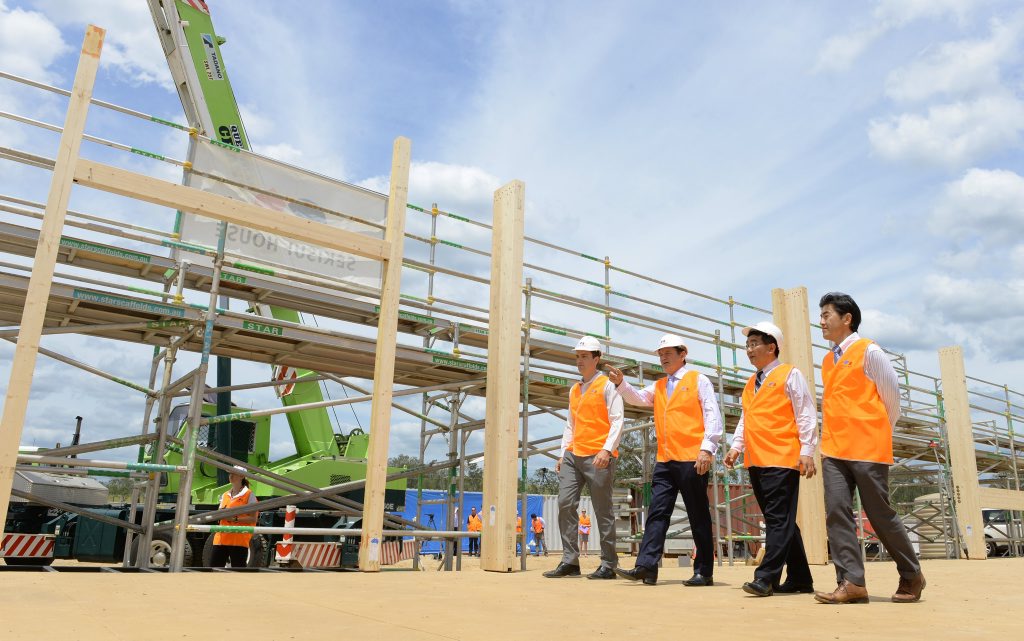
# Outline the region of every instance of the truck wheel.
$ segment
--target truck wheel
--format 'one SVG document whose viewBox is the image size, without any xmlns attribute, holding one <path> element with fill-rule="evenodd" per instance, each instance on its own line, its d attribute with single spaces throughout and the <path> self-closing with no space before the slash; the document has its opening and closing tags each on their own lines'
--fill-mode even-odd
<svg viewBox="0 0 1024 641">
<path fill-rule="evenodd" d="M 21 557 L 5 557 L 4 560 L 6 565 L 11 566 L 49 566 L 53 563 L 54 559 L 53 557 L 43 558 Z"/>
<path fill-rule="evenodd" d="M 268 554 L 269 544 L 268 539 L 263 535 L 255 533 L 250 541 L 247 567 L 266 567 L 268 564 Z M 202 554 L 202 563 L 203 567 L 211 567 L 212 556 L 214 547 L 212 538 L 210 538 L 203 547 Z"/>
<path fill-rule="evenodd" d="M 152 538 L 149 554 L 149 568 L 166 568 L 170 566 L 172 547 L 170 533 L 158 532 Z M 133 539 L 130 558 L 132 566 L 137 566 L 139 555 L 139 548 L 142 536 L 137 535 Z M 185 539 L 184 544 L 183 567 L 191 567 L 193 563 L 193 551 L 190 543 Z"/>
<path fill-rule="evenodd" d="M 247 567 L 267 567 L 269 556 L 269 540 L 265 535 L 259 534 L 254 534 L 250 542 L 250 549 Z"/>
</svg>

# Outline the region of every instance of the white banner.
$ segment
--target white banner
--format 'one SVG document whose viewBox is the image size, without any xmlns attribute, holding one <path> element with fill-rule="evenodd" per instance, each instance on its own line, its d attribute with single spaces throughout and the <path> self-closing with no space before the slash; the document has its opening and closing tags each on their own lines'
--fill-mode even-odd
<svg viewBox="0 0 1024 641">
<path fill-rule="evenodd" d="M 200 140 L 192 146 L 193 172 L 186 173 L 188 186 L 377 238 L 383 238 L 383 229 L 363 224 L 362 220 L 383 225 L 386 218 L 386 196 L 345 183 L 297 169 L 248 152 L 244 152 L 205 140 Z M 227 229 L 226 250 L 253 260 L 317 274 L 377 289 L 381 287 L 382 271 L 380 262 L 313 245 L 296 242 L 288 238 L 231 224 Z M 183 213 L 180 230 L 182 242 L 216 247 L 219 223 L 214 219 Z M 359 220 L 352 220 L 330 212 L 342 212 Z M 209 176 L 224 178 L 226 182 Z"/>
</svg>

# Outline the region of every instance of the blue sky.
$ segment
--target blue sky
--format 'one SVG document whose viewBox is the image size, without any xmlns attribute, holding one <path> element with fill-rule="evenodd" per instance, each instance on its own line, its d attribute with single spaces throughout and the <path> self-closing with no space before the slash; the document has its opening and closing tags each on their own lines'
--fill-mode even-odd
<svg viewBox="0 0 1024 641">
<path fill-rule="evenodd" d="M 1024 347 L 1014 331 L 1024 317 L 1023 6 L 1016 0 L 880 0 L 872 2 L 388 2 L 301 2 L 214 0 L 210 2 L 216 29 L 229 40 L 222 50 L 255 150 L 349 181 L 384 189 L 395 135 L 413 139 L 412 201 L 487 220 L 493 189 L 514 177 L 527 182 L 527 233 L 716 296 L 769 307 L 771 288 L 807 285 L 812 297 L 836 288 L 853 294 L 865 311 L 863 333 L 908 356 L 915 369 L 937 374 L 937 347 L 962 343 L 971 375 L 1019 386 Z M 0 0 L 0 69 L 69 87 L 83 28 L 90 21 L 109 29 L 96 96 L 180 122 L 183 116 L 144 3 L 133 0 Z M 89 131 L 181 157 L 185 143 L 172 135 L 93 113 Z M 63 104 L 0 82 L 0 108 L 60 123 Z M 89 340 L 66 344 L 139 379 L 138 350 L 119 344 L 117 354 Z M 46 443 L 74 421 L 55 419 L 41 385 L 26 433 Z M 45 181 L 3 166 L 1 192 L 45 199 Z M 568 270 L 590 269 L 596 281 L 601 271 L 529 248 L 526 258 Z M 24 128 L 0 122 L 2 143 L 25 149 L 35 144 Z M 392 453 L 413 451 L 417 426 L 409 422 L 397 429 Z M 116 403 L 117 391 L 104 388 L 80 401 Z M 486 247 L 486 237 L 452 229 L 459 240 Z M 122 420 L 137 424 L 142 402 L 132 401 Z M 0 345 L 0 356 L 8 363 L 13 349 Z"/>
</svg>

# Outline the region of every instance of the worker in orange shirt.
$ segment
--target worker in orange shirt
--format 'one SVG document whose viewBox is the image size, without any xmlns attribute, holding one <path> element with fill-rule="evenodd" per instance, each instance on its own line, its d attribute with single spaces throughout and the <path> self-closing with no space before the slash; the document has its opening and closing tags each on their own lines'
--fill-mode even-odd
<svg viewBox="0 0 1024 641">
<path fill-rule="evenodd" d="M 467 518 L 467 530 L 470 532 L 476 532 L 478 533 L 482 531 L 482 520 L 477 512 L 476 507 L 472 507 L 469 515 Z M 469 537 L 469 556 L 480 556 L 480 539 L 477 537 Z"/>
<path fill-rule="evenodd" d="M 216 532 L 212 540 L 212 553 L 210 559 L 210 567 L 225 567 L 228 563 L 235 568 L 246 567 L 248 560 L 250 542 L 253 535 L 249 533 L 233 532 Z M 250 488 L 245 469 L 238 465 L 228 474 L 231 486 L 221 497 L 218 509 L 229 509 L 254 504 L 258 502 Z M 258 512 L 253 512 L 220 520 L 219 524 L 223 526 L 256 526 L 258 519 Z"/>
<path fill-rule="evenodd" d="M 591 527 L 591 520 L 587 514 L 586 510 L 582 510 L 579 517 L 578 526 L 578 530 L 580 550 L 581 555 L 585 557 L 588 553 L 588 544 Z"/>
<path fill-rule="evenodd" d="M 891 505 L 888 485 L 889 467 L 893 462 L 892 434 L 900 414 L 899 381 L 890 360 L 878 345 L 857 333 L 861 320 L 861 310 L 851 296 L 833 291 L 824 295 L 819 301 L 822 336 L 834 345 L 822 362 L 823 395 L 822 400 L 822 473 L 825 491 L 826 523 L 831 555 L 836 568 L 838 587 L 831 593 L 815 592 L 816 601 L 831 604 L 868 602 L 863 558 L 858 539 L 853 507 L 854 489 L 858 492 L 863 507 L 879 539 L 895 562 L 900 576 L 898 587 L 891 600 L 900 604 L 919 601 L 926 582 L 905 526 Z"/>
<path fill-rule="evenodd" d="M 521 555 L 521 544 L 523 540 L 522 518 L 521 515 L 517 514 L 516 529 L 516 551 L 517 555 Z"/>
<path fill-rule="evenodd" d="M 747 337 L 746 354 L 756 371 L 749 379 L 742 393 L 742 413 L 737 425 L 732 446 L 725 459 L 725 466 L 732 469 L 742 453 L 749 475 L 751 486 L 765 521 L 765 555 L 754 573 L 754 580 L 743 585 L 742 589 L 749 594 L 766 598 L 776 593 L 813 593 L 813 581 L 796 518 L 801 476 L 812 478 L 816 472 L 814 453 L 817 442 L 817 418 L 816 401 L 802 372 L 792 365 L 780 362 L 783 334 L 781 329 L 769 322 L 760 322 L 741 331 Z M 780 583 L 784 568 L 788 579 Z"/>
<path fill-rule="evenodd" d="M 544 557 L 548 555 L 548 551 L 544 539 L 545 523 L 543 518 L 535 514 L 531 514 L 531 526 L 534 536 L 534 552 L 535 556 L 539 556 L 543 548 Z"/>
</svg>

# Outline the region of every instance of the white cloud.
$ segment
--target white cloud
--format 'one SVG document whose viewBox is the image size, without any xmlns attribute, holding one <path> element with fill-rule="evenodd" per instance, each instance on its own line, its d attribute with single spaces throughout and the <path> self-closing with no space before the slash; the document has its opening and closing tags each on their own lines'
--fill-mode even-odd
<svg viewBox="0 0 1024 641">
<path fill-rule="evenodd" d="M 1024 278 L 1009 279 L 981 278 L 977 279 L 959 278 L 943 275 L 930 275 L 925 279 L 923 288 L 924 298 L 929 309 L 939 312 L 946 320 L 956 323 L 969 323 L 988 322 L 994 319 L 1005 321 L 1024 316 Z"/>
<path fill-rule="evenodd" d="M 933 350 L 952 341 L 951 335 L 940 326 L 926 321 L 924 314 L 915 319 L 902 315 L 895 315 L 872 309 L 864 309 L 862 316 L 862 332 L 890 350 L 903 353 L 916 350 Z"/>
<path fill-rule="evenodd" d="M 287 143 L 281 143 L 268 145 L 254 144 L 253 149 L 256 153 L 290 164 L 297 166 L 304 166 L 304 155 L 301 150 Z"/>
<path fill-rule="evenodd" d="M 1010 253 L 1010 257 L 1011 263 L 1017 271 L 1024 272 L 1024 244 L 1020 244 L 1013 248 Z"/>
<path fill-rule="evenodd" d="M 886 82 L 886 94 L 895 100 L 910 101 L 921 100 L 936 94 L 954 95 L 1000 86 L 1000 65 L 1016 60 L 1020 51 L 1021 33 L 1024 28 L 1024 20 L 1019 16 L 1011 21 L 993 21 L 991 37 L 981 40 L 965 40 L 945 43 L 933 50 L 928 51 L 919 60 L 891 72 Z"/>
<path fill-rule="evenodd" d="M 874 11 L 874 16 L 881 23 L 892 27 L 901 26 L 918 19 L 952 16 L 958 20 L 964 20 L 973 10 L 990 0 L 880 0 Z"/>
<path fill-rule="evenodd" d="M 130 82 L 138 84 L 156 84 L 173 93 L 174 87 L 147 3 L 136 0 L 92 0 L 86 3 L 75 0 L 49 0 L 38 3 L 38 8 L 55 23 L 63 27 L 80 27 L 83 36 L 85 25 L 92 23 L 107 30 L 101 60 L 101 66 L 115 69 Z"/>
<path fill-rule="evenodd" d="M 11 10 L 0 0 L 0 69 L 18 75 L 41 81 L 54 81 L 48 69 L 58 57 L 70 50 L 69 46 L 64 42 L 58 29 L 43 13 L 16 8 Z"/>
<path fill-rule="evenodd" d="M 872 146 L 879 155 L 889 160 L 900 160 L 959 167 L 987 153 L 1016 145 L 1024 125 L 1024 102 L 1011 95 L 993 94 L 973 100 L 929 107 L 926 115 L 910 113 L 882 119 L 873 119 L 868 125 L 868 135 Z"/>
<path fill-rule="evenodd" d="M 930 218 L 930 225 L 934 232 L 951 236 L 979 235 L 992 244 L 999 245 L 1018 240 L 1024 233 L 1024 177 L 1008 170 L 989 170 L 974 168 L 966 172 L 963 177 L 946 185 L 942 198 Z"/>
<path fill-rule="evenodd" d="M 831 37 L 825 43 L 818 57 L 814 71 L 840 71 L 848 69 L 857 58 L 879 37 L 888 30 L 880 27 L 871 28 Z"/>
<path fill-rule="evenodd" d="M 889 32 L 920 19 L 945 17 L 950 16 L 962 21 L 975 8 L 987 0 L 883 0 L 878 3 L 873 12 L 873 21 L 870 26 L 858 28 L 849 33 L 836 35 L 827 40 L 819 53 L 814 71 L 842 71 L 848 69 L 857 58 L 874 42 Z"/>
</svg>

